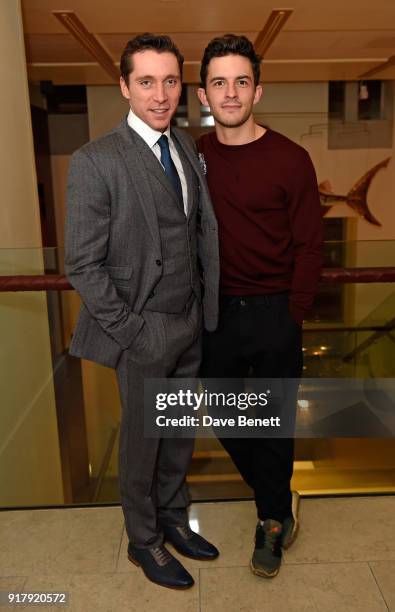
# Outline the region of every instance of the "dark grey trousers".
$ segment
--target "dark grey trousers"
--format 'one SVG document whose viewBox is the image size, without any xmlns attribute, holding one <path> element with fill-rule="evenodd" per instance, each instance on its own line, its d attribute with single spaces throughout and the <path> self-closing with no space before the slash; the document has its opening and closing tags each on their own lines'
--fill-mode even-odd
<svg viewBox="0 0 395 612">
<path fill-rule="evenodd" d="M 173 377 L 184 378 L 197 378 L 201 357 L 201 308 L 194 297 L 181 314 L 171 314 L 148 311 L 142 313 L 145 323 L 132 346 L 122 354 L 117 369 L 117 374 L 122 406 L 119 452 L 119 473 L 121 500 L 129 542 L 141 548 L 158 546 L 164 541 L 160 521 L 181 525 L 186 519 L 186 508 L 190 500 L 185 478 L 192 454 L 194 439 L 157 439 L 144 437 L 144 379 Z"/>
</svg>

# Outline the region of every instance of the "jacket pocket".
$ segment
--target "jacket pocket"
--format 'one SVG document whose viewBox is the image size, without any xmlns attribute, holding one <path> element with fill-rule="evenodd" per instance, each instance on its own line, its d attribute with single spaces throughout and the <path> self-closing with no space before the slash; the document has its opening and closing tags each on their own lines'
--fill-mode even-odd
<svg viewBox="0 0 395 612">
<path fill-rule="evenodd" d="M 127 280 L 131 278 L 133 271 L 132 267 L 130 265 L 114 266 L 106 265 L 104 266 L 112 280 Z"/>
</svg>

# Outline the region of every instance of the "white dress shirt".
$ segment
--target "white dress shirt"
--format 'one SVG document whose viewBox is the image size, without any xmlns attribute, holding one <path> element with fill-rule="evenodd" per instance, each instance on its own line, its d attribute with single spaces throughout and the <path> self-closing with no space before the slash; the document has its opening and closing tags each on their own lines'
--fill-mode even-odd
<svg viewBox="0 0 395 612">
<path fill-rule="evenodd" d="M 162 132 L 155 130 L 143 121 L 130 109 L 127 120 L 128 124 L 146 143 L 150 148 L 160 162 L 161 162 L 161 151 L 158 142 L 159 138 L 162 136 Z M 187 215 L 188 208 L 187 197 L 187 185 L 184 170 L 177 150 L 171 136 L 170 125 L 163 134 L 167 136 L 169 143 L 170 154 L 178 173 L 180 179 L 182 190 L 184 209 L 185 214 Z"/>
</svg>

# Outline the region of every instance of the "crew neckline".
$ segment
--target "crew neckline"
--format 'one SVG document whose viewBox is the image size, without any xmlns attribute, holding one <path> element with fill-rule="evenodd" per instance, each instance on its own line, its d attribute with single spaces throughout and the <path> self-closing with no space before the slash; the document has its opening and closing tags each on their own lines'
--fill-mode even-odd
<svg viewBox="0 0 395 612">
<path fill-rule="evenodd" d="M 266 127 L 266 132 L 258 138 L 247 143 L 240 144 L 236 145 L 232 144 L 225 144 L 220 142 L 215 131 L 211 133 L 213 139 L 213 143 L 220 149 L 224 151 L 238 151 L 245 150 L 247 148 L 261 147 L 262 144 L 265 144 L 271 140 L 271 136 L 273 132 L 270 128 Z"/>
</svg>

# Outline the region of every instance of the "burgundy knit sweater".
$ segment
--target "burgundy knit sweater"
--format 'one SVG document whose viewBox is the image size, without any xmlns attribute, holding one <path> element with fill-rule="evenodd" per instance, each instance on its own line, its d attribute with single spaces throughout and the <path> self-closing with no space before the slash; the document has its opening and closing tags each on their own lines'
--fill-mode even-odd
<svg viewBox="0 0 395 612">
<path fill-rule="evenodd" d="M 207 172 L 206 176 L 219 227 L 221 271 L 220 290 L 222 294 L 242 296 L 259 295 L 290 290 L 290 311 L 295 320 L 301 323 L 312 305 L 322 265 L 323 224 L 316 176 L 312 162 L 306 150 L 278 132 L 269 129 L 258 139 L 245 145 L 225 145 L 219 142 L 214 131 L 202 136 L 197 143 L 199 152 L 203 155 Z"/>
</svg>

